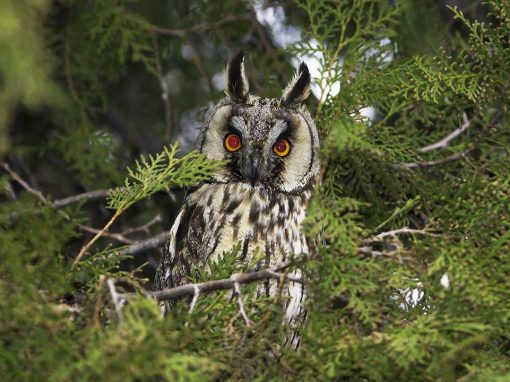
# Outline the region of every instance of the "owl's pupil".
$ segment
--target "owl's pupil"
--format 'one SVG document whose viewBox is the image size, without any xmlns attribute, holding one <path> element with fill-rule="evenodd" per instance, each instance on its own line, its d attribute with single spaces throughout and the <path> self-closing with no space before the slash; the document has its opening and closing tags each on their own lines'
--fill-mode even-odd
<svg viewBox="0 0 510 382">
<path fill-rule="evenodd" d="M 232 149 L 237 149 L 240 145 L 240 140 L 238 136 L 234 135 L 230 135 L 228 138 L 228 146 Z"/>
<path fill-rule="evenodd" d="M 281 153 L 285 152 L 287 148 L 287 145 L 285 141 L 281 140 L 275 144 L 275 150 Z"/>
</svg>

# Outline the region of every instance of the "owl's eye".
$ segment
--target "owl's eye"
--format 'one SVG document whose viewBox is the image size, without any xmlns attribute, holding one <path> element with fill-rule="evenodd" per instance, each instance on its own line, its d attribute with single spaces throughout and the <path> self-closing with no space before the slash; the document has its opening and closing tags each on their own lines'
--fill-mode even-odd
<svg viewBox="0 0 510 382">
<path fill-rule="evenodd" d="M 273 149 L 273 150 L 278 156 L 283 157 L 287 156 L 289 154 L 291 147 L 290 142 L 284 139 L 280 139 L 274 144 Z"/>
<path fill-rule="evenodd" d="M 240 137 L 236 134 L 230 133 L 225 138 L 224 144 L 226 149 L 231 152 L 234 152 L 240 149 L 242 145 Z"/>
</svg>

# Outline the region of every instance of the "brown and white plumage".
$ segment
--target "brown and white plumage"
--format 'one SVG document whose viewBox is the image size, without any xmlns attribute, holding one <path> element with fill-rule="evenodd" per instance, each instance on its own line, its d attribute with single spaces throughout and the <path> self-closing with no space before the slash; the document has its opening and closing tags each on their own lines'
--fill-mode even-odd
<svg viewBox="0 0 510 382">
<path fill-rule="evenodd" d="M 316 127 L 310 115 L 302 103 L 309 94 L 310 76 L 306 65 L 302 64 L 294 77 L 284 91 L 280 99 L 268 99 L 249 95 L 247 78 L 244 72 L 244 58 L 241 52 L 227 66 L 225 72 L 225 97 L 208 111 L 198 144 L 198 150 L 211 159 L 228 160 L 228 164 L 208 182 L 197 186 L 189 190 L 181 210 L 171 230 L 167 247 L 156 275 L 156 288 L 160 289 L 189 283 L 189 277 L 205 267 L 208 260 L 216 260 L 240 242 L 240 262 L 250 263 L 257 248 L 266 255 L 260 266 L 272 266 L 285 260 L 294 255 L 306 254 L 308 249 L 302 229 L 307 204 L 319 173 L 318 138 Z M 288 296 L 286 304 L 286 316 L 291 326 L 302 311 L 305 292 L 301 284 L 289 282 L 281 290 Z M 230 134 L 235 135 L 239 141 L 232 141 L 241 147 L 235 151 L 231 151 L 226 142 Z M 289 149 L 284 156 L 274 147 L 283 141 L 288 143 Z M 274 282 L 271 287 L 264 289 L 265 293 L 276 294 L 276 286 Z"/>
</svg>

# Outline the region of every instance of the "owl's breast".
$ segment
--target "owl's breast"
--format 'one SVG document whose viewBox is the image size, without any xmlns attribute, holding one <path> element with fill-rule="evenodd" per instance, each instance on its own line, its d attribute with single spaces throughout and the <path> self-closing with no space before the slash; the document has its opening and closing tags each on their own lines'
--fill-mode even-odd
<svg viewBox="0 0 510 382">
<path fill-rule="evenodd" d="M 229 184 L 207 184 L 200 187 L 189 195 L 187 203 L 195 212 L 190 223 L 190 228 L 200 225 L 204 227 L 201 237 L 192 237 L 196 242 L 196 246 L 203 253 L 197 254 L 204 260 L 215 260 L 225 252 L 230 251 L 236 245 L 241 244 L 241 260 L 250 261 L 256 248 L 265 254 L 270 266 L 285 260 L 288 255 L 306 253 L 308 250 L 302 230 L 302 224 L 305 217 L 306 203 L 310 195 L 306 190 L 300 195 L 289 195 L 251 187 L 241 183 Z"/>
</svg>

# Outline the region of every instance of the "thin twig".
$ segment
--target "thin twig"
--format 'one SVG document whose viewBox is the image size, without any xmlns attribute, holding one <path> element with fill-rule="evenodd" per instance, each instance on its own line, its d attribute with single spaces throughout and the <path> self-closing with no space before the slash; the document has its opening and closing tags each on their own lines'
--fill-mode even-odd
<svg viewBox="0 0 510 382">
<path fill-rule="evenodd" d="M 52 203 L 52 207 L 55 209 L 61 208 L 79 202 L 83 200 L 87 200 L 100 199 L 105 198 L 109 190 L 101 189 L 96 190 L 87 192 L 56 200 Z"/>
<path fill-rule="evenodd" d="M 194 291 L 193 298 L 190 305 L 189 310 L 189 314 L 191 314 L 193 312 L 196 305 L 198 301 L 198 299 L 200 295 L 200 289 L 195 285 L 194 287 Z"/>
<path fill-rule="evenodd" d="M 205 32 L 209 30 L 214 29 L 229 23 L 240 21 L 249 21 L 256 13 L 256 9 L 252 9 L 244 14 L 234 15 L 228 15 L 216 21 L 199 24 L 187 29 L 166 28 L 155 26 L 151 27 L 150 31 L 159 35 L 165 36 L 178 37 L 182 38 L 183 37 L 190 33 L 198 33 Z M 282 6 L 288 2 L 284 1 L 285 2 L 277 2 L 263 5 L 260 9 L 266 9 L 277 6 Z"/>
<path fill-rule="evenodd" d="M 239 282 L 235 281 L 234 282 L 234 295 L 236 296 L 238 308 L 240 313 L 244 320 L 247 326 L 251 326 L 252 322 L 247 315 L 246 312 L 244 308 L 244 304 L 242 300 L 242 297 Z"/>
<path fill-rule="evenodd" d="M 131 245 L 116 252 L 116 255 L 122 256 L 127 255 L 132 255 L 148 249 L 157 247 L 166 242 L 168 238 L 168 232 L 163 232 L 159 234 L 145 240 L 138 241 Z"/>
<path fill-rule="evenodd" d="M 286 273 L 281 273 L 273 271 L 270 269 L 268 269 L 268 272 L 272 273 L 275 279 L 283 277 L 285 279 L 289 281 L 298 282 L 298 283 L 302 282 L 302 279 L 299 277 L 295 277 L 284 274 Z"/>
<path fill-rule="evenodd" d="M 101 194 L 103 194 L 105 190 L 99 190 L 81 194 L 59 200 L 54 203 L 50 204 L 45 196 L 40 191 L 33 188 L 13 170 L 9 167 L 7 163 L 3 163 L 2 168 L 17 182 L 28 192 L 34 195 L 46 205 L 51 205 L 52 208 L 56 209 L 84 199 L 88 199 L 96 197 Z M 109 237 L 125 244 L 132 244 L 135 242 L 127 238 L 120 234 L 102 232 L 104 230 L 99 230 L 89 226 L 81 224 L 77 227 L 82 231 Z M 70 221 L 71 217 L 63 211 L 59 211 L 57 212 L 68 221 Z M 17 216 L 10 216 L 14 218 Z"/>
<path fill-rule="evenodd" d="M 94 306 L 94 311 L 93 320 L 96 327 L 100 327 L 100 316 L 101 300 L 102 292 L 105 281 L 105 275 L 100 275 L 98 285 L 96 289 L 96 300 Z"/>
<path fill-rule="evenodd" d="M 472 147 L 470 148 L 465 150 L 461 152 L 450 155 L 440 159 L 429 161 L 404 163 L 400 165 L 407 168 L 414 168 L 429 167 L 438 165 L 451 161 L 463 158 L 470 152 L 475 148 Z"/>
<path fill-rule="evenodd" d="M 122 310 L 122 306 L 124 301 L 125 301 L 123 297 L 116 291 L 115 284 L 115 279 L 109 279 L 108 278 L 107 283 L 115 310 L 120 321 L 121 320 L 123 319 Z"/>
<path fill-rule="evenodd" d="M 463 124 L 458 128 L 439 141 L 429 145 L 423 147 L 418 149 L 419 152 L 424 153 L 438 149 L 442 148 L 446 148 L 452 140 L 461 134 L 470 127 L 471 121 L 467 117 L 466 112 L 463 115 Z"/>
<path fill-rule="evenodd" d="M 400 234 L 419 234 L 437 237 L 440 236 L 440 235 L 423 230 L 415 229 L 413 229 L 406 227 L 398 229 L 392 231 L 382 232 L 374 237 L 380 239 L 386 237 L 391 236 L 395 237 Z"/>
<path fill-rule="evenodd" d="M 280 78 L 283 77 L 281 60 L 279 59 L 277 49 L 272 42 L 270 37 L 267 31 L 258 20 L 255 14 L 252 14 L 251 20 L 253 28 L 259 36 L 260 41 L 266 52 L 271 55 L 272 58 L 276 64 L 276 70 Z"/>
<path fill-rule="evenodd" d="M 88 199 L 94 198 L 102 196 L 106 194 L 106 190 L 98 190 L 94 191 L 81 194 L 58 200 L 51 204 L 51 207 L 56 209 L 79 201 L 79 200 Z M 48 205 L 49 203 L 45 196 L 40 191 L 33 188 L 15 172 L 11 169 L 7 163 L 3 163 L 2 168 L 17 182 L 28 192 L 34 195 L 45 204 Z M 84 226 L 80 226 L 85 228 L 90 230 L 90 227 Z M 67 213 L 64 215 L 68 217 Z"/>
<path fill-rule="evenodd" d="M 161 216 L 162 215 L 158 214 L 148 222 L 138 227 L 135 227 L 129 228 L 119 234 L 123 236 L 135 233 L 142 232 L 140 231 L 148 232 L 149 228 L 155 224 L 161 222 L 162 220 Z"/>
<path fill-rule="evenodd" d="M 39 199 L 45 204 L 47 204 L 48 203 L 46 199 L 43 194 L 39 191 L 33 188 L 25 181 L 15 172 L 10 168 L 8 164 L 4 162 L 3 164 L 2 162 L 2 168 L 16 181 L 22 186 L 25 190 L 34 195 Z"/>
<path fill-rule="evenodd" d="M 68 39 L 65 39 L 64 48 L 64 72 L 66 80 L 71 96 L 78 105 L 79 106 L 82 117 L 84 117 L 84 108 L 83 103 L 78 94 L 75 87 L 71 72 L 70 55 L 69 48 Z"/>
<path fill-rule="evenodd" d="M 154 248 L 165 242 L 168 234 L 164 232 L 151 238 L 137 242 L 125 237 L 123 233 L 109 233 L 107 232 L 112 223 L 121 215 L 122 211 L 117 211 L 107 224 L 102 229 L 98 229 L 79 223 L 78 228 L 82 231 L 95 234 L 92 240 L 82 247 L 77 257 L 73 263 L 73 268 L 80 261 L 89 247 L 102 236 L 113 239 L 125 244 L 129 244 L 130 246 L 118 252 L 118 255 L 133 254 L 149 248 Z M 55 209 L 83 200 L 95 198 L 104 195 L 106 190 L 98 190 L 85 193 L 58 200 L 51 204 L 43 194 L 38 190 L 32 187 L 4 162 L 0 165 L 8 174 L 28 192 L 36 196 L 43 203 L 50 206 Z M 158 214 L 153 220 L 140 227 L 136 227 L 131 230 L 125 232 L 135 232 L 146 229 L 161 219 Z M 63 211 L 56 211 L 68 221 L 71 221 L 71 216 Z M 14 213 L 11 218 L 17 217 Z"/>
<path fill-rule="evenodd" d="M 165 112 L 165 138 L 169 140 L 172 129 L 172 107 L 169 96 L 168 91 L 168 84 L 164 77 L 162 68 L 162 64 L 159 45 L 158 38 L 157 34 L 153 34 L 153 45 L 155 54 L 156 72 L 161 88 L 162 92 L 161 96 L 163 101 Z"/>
<path fill-rule="evenodd" d="M 77 264 L 82 258 L 90 247 L 102 236 L 107 232 L 109 228 L 120 215 L 122 214 L 123 210 L 117 210 L 115 213 L 102 229 L 98 231 L 94 237 L 86 244 L 83 246 L 74 261 L 72 266 L 75 267 Z"/>
<path fill-rule="evenodd" d="M 94 234 L 101 234 L 101 236 L 107 237 L 115 240 L 122 243 L 127 244 L 134 244 L 136 241 L 130 239 L 124 236 L 124 235 L 120 233 L 116 233 L 100 232 L 103 231 L 92 227 L 91 227 L 79 224 L 78 228 L 82 231 Z"/>
<path fill-rule="evenodd" d="M 221 26 L 233 22 L 240 21 L 249 20 L 253 12 L 249 12 L 244 14 L 238 15 L 228 15 L 221 19 L 213 22 L 199 24 L 187 29 L 172 29 L 159 27 L 155 26 L 151 28 L 151 32 L 164 36 L 181 37 L 179 38 L 185 37 L 189 33 L 198 33 L 207 31 Z"/>
</svg>

